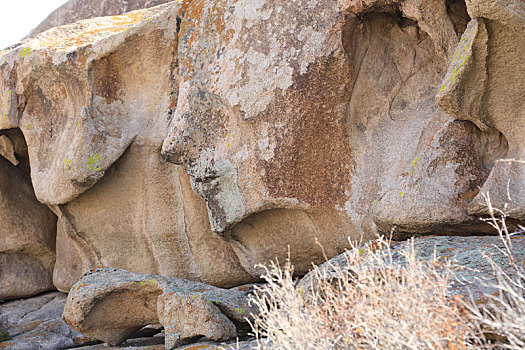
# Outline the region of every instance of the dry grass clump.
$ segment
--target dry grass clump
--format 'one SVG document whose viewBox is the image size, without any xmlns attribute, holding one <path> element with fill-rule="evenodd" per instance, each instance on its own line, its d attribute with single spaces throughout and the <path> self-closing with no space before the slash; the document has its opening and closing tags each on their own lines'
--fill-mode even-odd
<svg viewBox="0 0 525 350">
<path fill-rule="evenodd" d="M 491 217 L 485 220 L 497 230 L 505 246 L 505 254 L 513 271 L 511 276 L 487 256 L 493 267 L 498 295 L 487 295 L 488 304 L 480 306 L 473 302 L 450 297 L 448 289 L 453 273 L 451 262 L 437 260 L 423 261 L 417 259 L 413 241 L 409 242 L 401 253 L 403 263 L 395 262 L 388 241 L 380 239 L 364 248 L 354 248 L 347 252 L 345 264 L 325 264 L 321 267 L 316 267 L 308 283 L 302 282 L 298 287 L 289 261 L 282 267 L 275 263 L 266 268 L 266 273 L 263 277 L 267 282 L 251 300 L 260 308 L 260 313 L 252 324 L 253 331 L 258 340 L 258 349 L 308 350 L 315 349 L 519 349 L 525 349 L 525 271 L 522 262 L 516 261 L 512 246 L 512 236 L 505 223 L 505 212 L 493 209 L 487 197 Z"/>
<path fill-rule="evenodd" d="M 484 331 L 488 338 L 493 338 L 500 341 L 497 347 L 501 349 L 525 349 L 525 267 L 523 261 L 518 261 L 514 253 L 513 236 L 525 233 L 525 228 L 518 226 L 518 230 L 510 233 L 506 221 L 506 206 L 502 209 L 494 208 L 491 204 L 490 197 L 486 193 L 485 198 L 490 215 L 489 219 L 483 219 L 497 231 L 504 246 L 503 253 L 507 258 L 511 267 L 512 275 L 503 270 L 490 256 L 485 256 L 492 266 L 496 281 L 495 286 L 498 291 L 497 295 L 486 295 L 489 303 L 481 308 L 473 303 L 466 304 L 472 318 Z"/>
<path fill-rule="evenodd" d="M 259 339 L 259 349 L 457 349 L 466 348 L 471 340 L 475 338 L 475 333 L 462 316 L 465 310 L 456 300 L 446 297 L 450 276 L 450 269 L 436 261 L 420 261 L 416 259 L 413 242 L 403 251 L 406 263 L 402 265 L 392 263 L 392 253 L 387 242 L 381 239 L 366 249 L 353 249 L 347 253 L 347 266 L 330 265 L 329 270 L 317 268 L 311 282 L 311 288 L 302 289 L 296 287 L 293 277 L 293 269 L 288 262 L 283 268 L 274 263 L 268 269 L 264 277 L 267 283 L 252 300 L 262 311 L 252 326 Z"/>
</svg>

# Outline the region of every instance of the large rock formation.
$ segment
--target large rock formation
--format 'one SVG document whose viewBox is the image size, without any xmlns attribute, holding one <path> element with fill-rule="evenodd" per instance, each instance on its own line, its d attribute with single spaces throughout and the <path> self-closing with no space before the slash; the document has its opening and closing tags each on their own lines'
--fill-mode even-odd
<svg viewBox="0 0 525 350">
<path fill-rule="evenodd" d="M 394 270 L 407 264 L 406 254 L 408 250 L 413 248 L 418 260 L 436 263 L 438 273 L 441 267 L 445 265 L 450 276 L 448 291 L 450 298 L 458 296 L 465 301 L 472 301 L 477 304 L 484 304 L 488 303 L 487 296 L 497 295 L 500 290 L 496 287 L 500 282 L 497 278 L 497 273 L 494 269 L 495 265 L 502 270 L 498 271 L 514 281 L 518 279 L 518 273 L 506 254 L 506 243 L 498 236 L 472 236 L 468 237 L 456 236 L 428 236 L 415 238 L 413 242 L 392 242 L 388 249 L 386 245 L 379 247 L 383 252 L 377 252 L 377 245 L 366 244 L 349 252 L 346 252 L 331 259 L 303 277 L 297 285 L 297 289 L 305 293 L 311 293 L 318 290 L 320 281 L 324 281 L 335 284 L 338 279 L 343 278 L 342 273 L 351 276 L 354 272 L 351 264 L 355 260 L 347 255 L 359 254 L 366 263 L 367 268 L 374 269 L 379 267 L 373 265 L 378 261 L 367 257 L 368 252 L 375 251 L 379 254 L 375 258 L 383 257 L 386 265 L 381 268 L 390 268 Z M 525 235 L 514 235 L 511 240 L 512 246 L 511 250 L 515 261 L 523 261 L 525 257 Z"/>
<path fill-rule="evenodd" d="M 160 155 L 160 148 L 167 129 L 167 111 L 177 102 L 176 87 L 177 19 L 180 3 L 115 17 L 94 19 L 51 30 L 2 55 L 0 94 L 10 99 L 0 129 L 20 128 L 28 147 L 32 181 L 37 198 L 52 208 L 58 216 L 57 257 L 54 274 L 54 284 L 64 292 L 90 268 L 105 266 L 121 267 L 137 272 L 148 272 L 205 281 L 219 286 L 234 286 L 254 279 L 243 270 L 229 245 L 213 234 L 208 223 L 204 203 L 191 190 L 187 176 L 179 167 L 165 162 Z M 54 237 L 46 243 L 54 246 Z"/>
<path fill-rule="evenodd" d="M 396 0 L 312 0 L 299 6 L 295 1 L 259 0 L 185 0 L 119 16 L 92 19 L 52 29 L 0 54 L 0 129 L 22 130 L 30 160 L 17 166 L 30 172 L 36 198 L 53 209 L 58 219 L 54 284 L 64 292 L 88 269 L 110 265 L 136 272 L 176 276 L 227 287 L 251 281 L 261 273 L 256 266 L 277 257 L 282 262 L 289 254 L 298 274 L 306 272 L 313 263 L 342 252 L 349 238 L 366 240 L 378 233 L 394 233 L 395 238 L 427 234 L 471 234 L 490 231 L 478 218 L 487 212 L 478 194 L 480 187 L 490 192 L 499 207 L 511 196 L 509 212 L 513 219 L 524 220 L 523 170 L 523 137 L 525 78 L 519 68 L 524 68 L 524 8 L 521 2 L 498 0 L 422 0 L 417 2 Z M 0 139 L 0 154 L 12 161 L 15 150 L 6 139 Z"/>
</svg>

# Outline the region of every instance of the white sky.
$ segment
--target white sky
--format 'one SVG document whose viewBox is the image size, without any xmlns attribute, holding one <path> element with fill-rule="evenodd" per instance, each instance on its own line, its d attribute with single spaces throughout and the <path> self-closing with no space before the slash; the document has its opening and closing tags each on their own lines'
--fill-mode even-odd
<svg viewBox="0 0 525 350">
<path fill-rule="evenodd" d="M 0 0 L 0 49 L 4 48 L 17 43 L 50 14 L 54 10 L 66 2 L 68 0 Z"/>
</svg>

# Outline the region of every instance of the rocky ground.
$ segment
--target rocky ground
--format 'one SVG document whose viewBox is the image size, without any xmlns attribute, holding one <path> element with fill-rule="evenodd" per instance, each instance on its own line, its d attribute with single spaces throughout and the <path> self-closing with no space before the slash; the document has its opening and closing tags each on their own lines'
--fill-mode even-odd
<svg viewBox="0 0 525 350">
<path fill-rule="evenodd" d="M 0 304 L 0 319 L 3 329 L 7 331 L 12 339 L 0 342 L 0 349 L 20 350 L 37 349 L 54 350 L 75 348 L 84 350 L 113 349 L 132 349 L 155 350 L 165 349 L 165 337 L 160 325 L 145 327 L 133 335 L 119 346 L 111 347 L 94 338 L 80 334 L 65 323 L 61 318 L 68 294 L 57 292 L 51 292 L 27 299 L 13 300 Z M 237 344 L 237 342 L 216 342 L 196 339 L 192 344 L 178 346 L 176 350 L 198 350 L 226 348 Z M 239 342 L 240 349 L 246 349 L 250 347 L 250 341 L 243 340 Z"/>
<path fill-rule="evenodd" d="M 136 316 L 147 314 L 146 310 L 157 308 L 157 288 L 172 301 L 178 300 L 183 302 L 169 313 L 162 307 L 163 316 L 162 322 L 173 329 L 198 334 L 203 330 L 213 336 L 209 331 L 215 325 L 221 325 L 228 321 L 217 311 L 208 313 L 199 308 L 199 295 L 217 302 L 217 298 L 223 298 L 223 304 L 230 300 L 230 305 L 241 302 L 239 298 L 248 291 L 253 291 L 253 286 L 224 290 L 192 282 L 182 285 L 177 280 L 156 276 L 135 274 L 113 269 L 104 269 L 86 276 L 74 288 L 74 295 L 69 298 L 64 318 L 74 326 L 101 339 L 114 324 L 125 328 L 137 324 L 137 318 L 143 317 L 143 323 L 147 323 L 145 316 Z M 0 342 L 0 349 L 47 349 L 52 350 L 76 348 L 87 350 L 107 349 L 108 345 L 90 336 L 80 334 L 65 323 L 61 317 L 66 304 L 67 294 L 52 291 L 32 298 L 6 302 L 0 305 L 0 321 L 13 339 Z M 415 248 L 420 259 L 430 260 L 435 256 L 440 260 L 448 259 L 453 263 L 455 274 L 450 285 L 450 295 L 473 299 L 480 304 L 487 303 L 487 295 L 494 295 L 495 289 L 489 285 L 494 282 L 493 270 L 487 258 L 488 256 L 512 278 L 513 272 L 503 251 L 504 247 L 500 238 L 494 236 L 450 237 L 429 236 L 415 239 Z M 220 349 L 238 345 L 232 336 L 228 342 L 213 341 L 200 336 L 188 338 L 184 345 L 165 346 L 169 341 L 161 324 L 156 323 L 134 332 L 123 342 L 112 349 Z M 525 261 L 525 235 L 519 235 L 512 238 L 514 258 L 519 262 Z M 330 270 L 335 264 L 344 270 L 346 262 L 344 253 L 319 266 L 327 279 L 330 275 Z M 392 263 L 396 265 L 405 263 L 400 252 L 407 242 L 395 242 L 392 246 Z M 252 349 L 256 343 L 248 339 L 244 331 L 238 344 L 239 349 Z M 309 288 L 312 277 L 311 272 L 299 281 L 298 288 Z M 143 305 L 134 305 L 133 300 L 137 300 L 138 295 Z M 112 295 L 116 290 L 119 294 L 117 301 Z M 82 310 L 94 310 L 81 315 Z M 235 310 L 239 310 L 240 306 L 230 306 Z M 153 288 L 144 294 L 144 288 Z M 105 309 L 95 308 L 101 304 Z M 83 305 L 92 305 L 86 309 Z"/>
</svg>

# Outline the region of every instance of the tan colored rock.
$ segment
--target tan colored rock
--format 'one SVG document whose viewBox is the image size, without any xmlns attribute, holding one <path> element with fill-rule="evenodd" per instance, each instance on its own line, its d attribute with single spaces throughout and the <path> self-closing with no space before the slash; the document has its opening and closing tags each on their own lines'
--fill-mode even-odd
<svg viewBox="0 0 525 350">
<path fill-rule="evenodd" d="M 0 300 L 26 297 L 53 289 L 52 274 L 55 258 L 55 244 L 56 218 L 48 208 L 37 201 L 27 178 L 23 173 L 7 160 L 0 156 L 0 275 Z"/>
<path fill-rule="evenodd" d="M 510 217 L 520 220 L 524 220 L 525 202 L 523 195 L 523 163 L 525 156 L 525 75 L 525 6 L 518 1 L 469 0 L 467 4 L 468 11 L 473 18 L 463 36 L 437 95 L 437 100 L 441 108 L 457 119 L 470 120 L 483 130 L 494 129 L 501 132 L 503 140 L 507 145 L 507 151 L 502 160 L 497 161 L 480 192 L 488 193 L 500 209 L 507 202 L 510 206 Z M 469 206 L 469 213 L 473 215 L 488 215 L 484 197 L 477 195 Z"/>
<path fill-rule="evenodd" d="M 8 137 L 4 135 L 0 135 L 0 155 L 9 161 L 14 165 L 18 165 L 18 161 L 14 153 L 14 146 L 12 142 Z"/>
<path fill-rule="evenodd" d="M 230 246 L 211 232 L 203 202 L 191 190 L 187 176 L 179 167 L 164 161 L 159 153 L 168 123 L 166 116 L 177 100 L 176 89 L 177 18 L 181 5 L 176 3 L 119 16 L 93 19 L 50 30 L 3 55 L 0 73 L 5 78 L 0 84 L 0 91 L 11 100 L 3 128 L 20 128 L 26 138 L 31 166 L 31 177 L 37 198 L 52 207 L 58 217 L 57 260 L 54 272 L 54 283 L 61 291 L 68 291 L 72 284 L 87 271 L 95 267 L 110 266 L 124 268 L 137 272 L 152 273 L 204 281 L 226 287 L 254 281 L 242 267 Z"/>
<path fill-rule="evenodd" d="M 84 334 L 94 337 L 111 345 L 118 345 L 134 332 L 146 325 L 160 322 L 164 327 L 166 334 L 166 348 L 171 349 L 187 340 L 201 335 L 213 340 L 226 340 L 234 338 L 237 334 L 235 322 L 239 325 L 250 320 L 257 311 L 249 305 L 247 294 L 237 289 L 226 290 L 200 283 L 174 278 L 132 273 L 117 269 L 107 268 L 97 270 L 84 276 L 71 290 L 64 309 L 63 318 L 72 328 Z"/>
<path fill-rule="evenodd" d="M 226 340 L 235 338 L 237 334 L 236 328 L 233 322 L 228 319 L 220 310 L 217 306 L 210 302 L 201 294 L 180 295 L 180 293 L 164 293 L 158 299 L 157 306 L 159 322 L 165 326 L 166 349 L 174 349 L 185 340 L 204 336 L 211 340 Z"/>
</svg>

